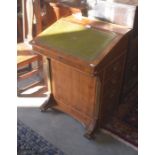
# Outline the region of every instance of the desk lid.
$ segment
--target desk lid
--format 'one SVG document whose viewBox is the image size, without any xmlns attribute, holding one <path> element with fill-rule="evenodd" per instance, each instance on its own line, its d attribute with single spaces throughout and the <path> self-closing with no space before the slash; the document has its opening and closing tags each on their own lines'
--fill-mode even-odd
<svg viewBox="0 0 155 155">
<path fill-rule="evenodd" d="M 97 30 L 90 27 L 81 25 L 60 19 L 59 21 L 58 21 L 54 24 L 41 33 L 35 40 L 36 44 L 38 43 L 39 44 L 50 49 L 54 49 L 58 52 L 60 52 L 66 55 L 70 55 L 74 57 L 76 57 L 85 61 L 91 61 L 98 57 L 100 54 L 116 36 L 116 34 L 112 32 L 104 31 Z"/>
<path fill-rule="evenodd" d="M 84 20 L 78 19 L 73 16 L 69 16 L 71 17 L 62 18 L 39 34 L 31 43 L 33 47 L 38 53 L 53 59 L 60 61 L 77 69 L 80 71 L 90 74 L 96 75 L 96 73 L 100 71 L 106 64 L 109 60 L 113 58 L 121 52 L 123 52 L 126 47 L 128 42 L 127 38 L 130 31 L 128 29 L 121 27 L 108 23 L 90 20 L 83 16 Z"/>
</svg>

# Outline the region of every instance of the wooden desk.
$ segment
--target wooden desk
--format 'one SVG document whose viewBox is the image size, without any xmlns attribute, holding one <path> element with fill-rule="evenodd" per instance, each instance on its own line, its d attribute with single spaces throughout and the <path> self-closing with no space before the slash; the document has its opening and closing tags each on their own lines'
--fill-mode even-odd
<svg viewBox="0 0 155 155">
<path fill-rule="evenodd" d="M 119 100 L 120 91 L 124 66 L 129 35 L 130 30 L 120 26 L 103 22 L 90 20 L 84 17 L 80 19 L 70 15 L 69 17 L 60 19 L 56 23 L 45 30 L 32 41 L 33 49 L 50 59 L 50 68 L 51 80 L 50 88 L 52 91 L 49 101 L 41 107 L 44 111 L 48 108 L 55 108 L 67 113 L 85 125 L 86 129 L 85 136 L 89 138 L 92 136 L 96 127 L 100 127 L 109 117 L 112 113 Z"/>
</svg>

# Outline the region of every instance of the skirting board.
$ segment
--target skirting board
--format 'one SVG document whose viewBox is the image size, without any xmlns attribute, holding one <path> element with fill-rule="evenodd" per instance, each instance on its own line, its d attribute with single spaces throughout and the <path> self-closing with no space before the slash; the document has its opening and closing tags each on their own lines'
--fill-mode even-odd
<svg viewBox="0 0 155 155">
<path fill-rule="evenodd" d="M 137 151 L 138 151 L 138 147 L 137 147 L 126 141 L 120 137 L 115 134 L 114 134 L 111 132 L 104 129 L 100 129 L 100 130 L 102 133 L 107 134 L 111 136 L 121 142 L 132 148 Z"/>
</svg>

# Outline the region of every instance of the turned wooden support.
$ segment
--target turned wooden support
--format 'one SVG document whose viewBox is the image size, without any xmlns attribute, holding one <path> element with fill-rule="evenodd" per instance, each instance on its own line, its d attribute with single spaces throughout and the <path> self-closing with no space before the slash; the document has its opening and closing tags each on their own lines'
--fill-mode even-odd
<svg viewBox="0 0 155 155">
<path fill-rule="evenodd" d="M 49 61 L 51 60 L 47 60 L 49 59 L 45 56 L 43 56 L 43 73 L 44 79 L 48 88 L 48 93 L 49 95 L 46 101 L 41 105 L 40 109 L 43 113 L 44 112 L 48 109 L 53 107 L 51 106 L 53 106 L 55 102 L 54 98 L 52 94 L 52 92 L 51 85 L 52 87 L 51 82 L 52 78 L 51 77 L 50 70 L 50 66 Z"/>
</svg>

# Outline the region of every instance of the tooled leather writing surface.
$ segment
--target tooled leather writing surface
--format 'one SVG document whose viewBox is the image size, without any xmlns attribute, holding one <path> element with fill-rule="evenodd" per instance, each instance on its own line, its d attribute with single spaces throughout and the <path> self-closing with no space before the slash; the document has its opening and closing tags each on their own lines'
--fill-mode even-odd
<svg viewBox="0 0 155 155">
<path fill-rule="evenodd" d="M 35 41 L 40 44 L 52 49 L 56 49 L 56 51 L 65 53 L 65 54 L 80 58 L 80 59 L 88 61 L 94 60 L 100 53 L 104 51 L 104 47 L 105 49 L 111 41 L 116 37 L 116 34 L 112 32 L 101 31 L 83 26 L 78 24 L 72 23 L 61 19 L 41 33 L 36 39 Z"/>
</svg>

